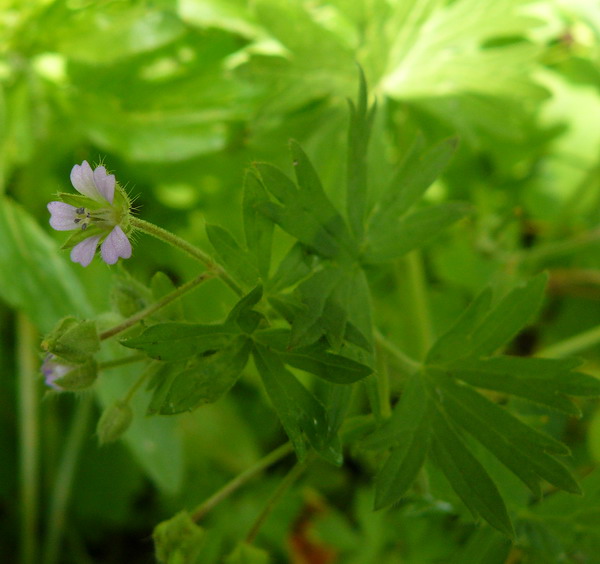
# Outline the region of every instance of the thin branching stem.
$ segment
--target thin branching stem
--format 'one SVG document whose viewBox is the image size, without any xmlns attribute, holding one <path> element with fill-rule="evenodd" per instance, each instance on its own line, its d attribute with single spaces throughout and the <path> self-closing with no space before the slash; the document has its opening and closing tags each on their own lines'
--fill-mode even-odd
<svg viewBox="0 0 600 564">
<path fill-rule="evenodd" d="M 290 443 L 286 443 L 271 452 L 226 484 L 214 494 L 195 509 L 192 514 L 192 518 L 195 522 L 200 520 L 217 505 L 254 477 L 273 464 L 284 458 L 292 451 L 292 447 Z"/>
</svg>

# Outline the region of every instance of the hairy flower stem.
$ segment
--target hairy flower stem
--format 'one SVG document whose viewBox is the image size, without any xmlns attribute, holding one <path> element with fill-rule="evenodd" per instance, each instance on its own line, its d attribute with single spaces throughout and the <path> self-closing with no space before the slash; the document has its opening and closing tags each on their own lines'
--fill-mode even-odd
<svg viewBox="0 0 600 564">
<path fill-rule="evenodd" d="M 133 315 L 114 327 L 105 331 L 100 334 L 100 340 L 105 340 L 118 334 L 131 327 L 146 317 L 154 313 L 180 297 L 208 279 L 212 278 L 216 275 L 211 272 L 205 272 L 192 280 L 184 284 L 158 301 Z"/>
<path fill-rule="evenodd" d="M 250 544 L 254 541 L 261 527 L 275 507 L 289 488 L 300 476 L 306 469 L 309 463 L 309 457 L 303 461 L 298 463 L 289 471 L 267 502 L 263 510 L 257 518 L 251 528 L 246 538 L 246 542 Z"/>
<path fill-rule="evenodd" d="M 223 268 L 206 253 L 200 249 L 174 234 L 152 223 L 133 217 L 129 220 L 134 228 L 144 232 L 164 242 L 180 249 L 196 260 L 202 263 L 210 271 L 220 278 L 239 296 L 243 295 L 243 291 L 235 282 Z"/>
<path fill-rule="evenodd" d="M 277 462 L 286 456 L 292 451 L 292 447 L 290 443 L 285 443 L 265 456 L 243 472 L 238 475 L 195 509 L 191 515 L 192 519 L 196 522 L 200 520 L 217 505 L 255 476 L 273 464 Z"/>
</svg>

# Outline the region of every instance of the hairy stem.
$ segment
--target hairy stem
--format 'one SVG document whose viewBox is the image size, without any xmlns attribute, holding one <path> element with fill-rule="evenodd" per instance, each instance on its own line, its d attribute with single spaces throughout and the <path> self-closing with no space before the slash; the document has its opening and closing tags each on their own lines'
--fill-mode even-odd
<svg viewBox="0 0 600 564">
<path fill-rule="evenodd" d="M 255 476 L 273 464 L 285 457 L 292 451 L 292 447 L 290 443 L 286 443 L 274 450 L 258 461 L 252 466 L 241 473 L 226 484 L 219 490 L 195 509 L 192 514 L 192 519 L 196 522 L 200 520 L 217 505 Z"/>
<path fill-rule="evenodd" d="M 261 527 L 291 485 L 297 480 L 307 467 L 310 459 L 308 458 L 301 462 L 297 462 L 284 478 L 268 500 L 266 505 L 263 510 L 257 518 L 251 528 L 246 538 L 246 542 L 250 544 L 254 541 Z"/>
<path fill-rule="evenodd" d="M 31 322 L 22 314 L 17 314 L 17 321 L 18 402 L 19 406 L 19 427 L 20 495 L 20 564 L 33 564 L 37 563 L 39 506 L 39 407 L 38 392 L 35 375 L 38 369 L 38 363 L 35 352 L 38 345 L 37 333 Z"/>
<path fill-rule="evenodd" d="M 206 268 L 224 281 L 237 295 L 241 296 L 243 292 L 222 266 L 212 259 L 212 257 L 200 249 L 174 234 L 164 229 L 149 222 L 133 217 L 130 224 L 135 228 L 148 234 L 166 243 L 178 248 L 196 260 L 202 263 Z"/>
<path fill-rule="evenodd" d="M 194 279 L 184 284 L 172 292 L 168 294 L 153 304 L 133 315 L 114 327 L 105 331 L 100 334 L 100 340 L 105 340 L 118 334 L 128 329 L 146 317 L 154 313 L 180 297 L 208 279 L 212 278 L 214 274 L 210 272 L 205 272 Z"/>
</svg>

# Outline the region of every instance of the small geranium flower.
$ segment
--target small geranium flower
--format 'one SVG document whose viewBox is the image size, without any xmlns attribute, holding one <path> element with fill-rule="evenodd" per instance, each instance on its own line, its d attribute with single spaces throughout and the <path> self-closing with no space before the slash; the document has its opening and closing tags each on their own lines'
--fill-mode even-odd
<svg viewBox="0 0 600 564">
<path fill-rule="evenodd" d="M 59 194 L 60 201 L 50 202 L 47 207 L 51 215 L 50 224 L 55 230 L 64 231 L 78 230 L 65 243 L 64 248 L 71 248 L 71 260 L 85 267 L 91 263 L 99 244 L 102 258 L 108 264 L 115 264 L 119 258 L 130 258 L 132 253 L 131 244 L 126 234 L 130 231 L 129 216 L 131 205 L 129 199 L 112 174 L 108 174 L 104 166 L 98 166 L 93 171 L 86 160 L 80 165 L 75 165 L 71 172 L 70 178 L 73 185 L 80 195 L 63 193 Z"/>
<path fill-rule="evenodd" d="M 41 370 L 44 376 L 45 382 L 46 385 L 58 391 L 64 390 L 55 382 L 62 378 L 71 371 L 74 367 L 73 365 L 65 364 L 58 361 L 56 356 L 48 353 L 41 367 Z"/>
</svg>

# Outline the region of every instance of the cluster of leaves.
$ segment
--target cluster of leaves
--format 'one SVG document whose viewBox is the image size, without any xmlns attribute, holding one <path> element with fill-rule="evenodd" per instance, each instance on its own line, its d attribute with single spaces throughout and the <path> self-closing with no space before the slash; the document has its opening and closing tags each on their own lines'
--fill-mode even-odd
<svg viewBox="0 0 600 564">
<path fill-rule="evenodd" d="M 148 413 L 175 414 L 218 400 L 236 383 L 251 356 L 273 405 L 301 460 L 306 456 L 308 444 L 326 460 L 339 466 L 343 460 L 338 432 L 348 410 L 351 384 L 370 377 L 374 366 L 369 287 L 363 268 L 395 258 L 426 243 L 469 211 L 464 205 L 451 203 L 413 208 L 447 162 L 456 143 L 447 140 L 425 151 L 413 150 L 400 166 L 378 206 L 367 208 L 366 151 L 373 111 L 367 104 L 366 84 L 362 78 L 358 105 L 351 104 L 346 219 L 329 201 L 307 156 L 294 141 L 291 146 L 296 183 L 274 166 L 258 162 L 246 176 L 243 204 L 246 243 L 243 247 L 222 226 L 207 226 L 208 236 L 221 261 L 241 287 L 252 288 L 237 303 L 222 324 L 205 324 L 171 321 L 151 325 L 138 335 L 120 341 L 125 346 L 141 350 L 158 361 Z M 580 412 L 567 396 L 600 396 L 600 381 L 574 370 L 579 361 L 496 355 L 535 316 L 541 304 L 548 278 L 541 274 L 513 290 L 492 306 L 491 290 L 484 290 L 449 330 L 434 343 L 422 364 L 408 376 L 402 396 L 391 417 L 361 442 L 363 448 L 391 452 L 376 476 L 375 507 L 380 509 L 403 499 L 430 454 L 466 507 L 508 536 L 514 535 L 509 515 L 497 486 L 470 446 L 469 435 L 480 443 L 539 497 L 541 479 L 570 493 L 581 493 L 577 482 L 558 457 L 570 454 L 565 445 L 531 427 L 479 390 L 517 396 L 573 416 Z M 297 239 L 270 277 L 271 243 L 275 224 Z M 322 378 L 321 397 L 316 397 L 295 375 L 294 368 Z"/>
</svg>

